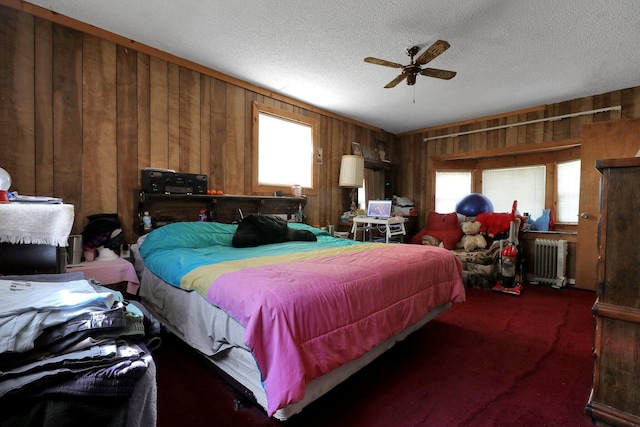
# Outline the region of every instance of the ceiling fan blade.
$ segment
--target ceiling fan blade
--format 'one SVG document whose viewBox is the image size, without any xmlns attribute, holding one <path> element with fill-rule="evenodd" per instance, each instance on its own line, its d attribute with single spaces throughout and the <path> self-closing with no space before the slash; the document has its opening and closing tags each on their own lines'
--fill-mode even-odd
<svg viewBox="0 0 640 427">
<path fill-rule="evenodd" d="M 400 74 L 393 80 L 387 84 L 384 88 L 392 88 L 394 87 L 401 82 L 406 78 L 406 75 L 404 74 Z"/>
<path fill-rule="evenodd" d="M 435 58 L 448 49 L 451 45 L 446 41 L 442 40 L 438 40 L 434 43 L 417 58 L 416 64 L 422 65 L 426 64 Z"/>
<path fill-rule="evenodd" d="M 401 64 L 397 63 L 388 61 L 381 59 L 370 57 L 368 57 L 363 60 L 366 62 L 379 65 L 395 68 L 401 68 L 404 66 Z"/>
<path fill-rule="evenodd" d="M 449 80 L 454 77 L 457 73 L 453 71 L 445 70 L 431 68 L 427 68 L 423 70 L 419 73 L 425 76 L 437 78 L 447 80 Z"/>
</svg>

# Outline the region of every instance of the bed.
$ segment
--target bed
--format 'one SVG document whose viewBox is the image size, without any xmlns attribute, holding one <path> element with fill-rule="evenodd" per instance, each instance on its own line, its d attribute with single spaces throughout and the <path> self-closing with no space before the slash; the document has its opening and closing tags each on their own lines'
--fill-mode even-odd
<svg viewBox="0 0 640 427">
<path fill-rule="evenodd" d="M 273 418 L 286 420 L 456 302 L 465 301 L 460 261 L 447 250 L 430 246 L 357 242 L 332 237 L 325 231 L 299 223 L 288 224 L 290 229 L 313 235 L 315 241 L 288 241 L 245 248 L 233 247 L 233 239 L 239 225 L 211 222 L 179 222 L 163 226 L 140 238 L 132 248 L 141 284 L 139 294 L 142 302 L 173 333 L 204 356 Z"/>
</svg>

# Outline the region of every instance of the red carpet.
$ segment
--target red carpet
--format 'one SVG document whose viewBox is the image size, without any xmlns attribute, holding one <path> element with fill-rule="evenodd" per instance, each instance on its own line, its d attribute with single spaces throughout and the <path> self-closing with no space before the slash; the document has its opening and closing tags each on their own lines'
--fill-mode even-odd
<svg viewBox="0 0 640 427">
<path fill-rule="evenodd" d="M 253 406 L 236 409 L 236 392 L 171 338 L 154 356 L 158 367 L 158 427 L 208 425 L 241 426 L 488 426 L 591 426 L 591 420 L 583 413 L 590 390 L 592 366 L 593 322 L 590 309 L 595 300 L 595 293 L 573 289 L 557 290 L 527 285 L 520 298 L 468 288 L 467 303 L 457 304 L 290 420 L 284 423 L 267 418 L 265 413 Z"/>
</svg>

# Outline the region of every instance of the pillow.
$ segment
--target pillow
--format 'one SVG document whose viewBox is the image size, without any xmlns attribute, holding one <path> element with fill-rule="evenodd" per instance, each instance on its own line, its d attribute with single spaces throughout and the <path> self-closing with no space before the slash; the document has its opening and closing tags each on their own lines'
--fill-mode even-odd
<svg viewBox="0 0 640 427">
<path fill-rule="evenodd" d="M 147 235 L 140 246 L 140 254 L 143 258 L 156 251 L 161 250 L 181 248 L 202 248 L 212 246 L 232 246 L 232 238 L 237 229 L 237 225 L 212 222 L 203 222 L 195 221 L 193 222 L 179 222 L 168 224 L 154 230 Z"/>
<path fill-rule="evenodd" d="M 425 228 L 410 240 L 413 243 L 421 243 L 423 236 L 428 235 L 439 239 L 442 243 L 444 248 L 450 250 L 454 249 L 463 236 L 462 230 L 459 224 L 458 216 L 455 212 L 444 214 L 433 211 L 429 212 Z"/>
</svg>

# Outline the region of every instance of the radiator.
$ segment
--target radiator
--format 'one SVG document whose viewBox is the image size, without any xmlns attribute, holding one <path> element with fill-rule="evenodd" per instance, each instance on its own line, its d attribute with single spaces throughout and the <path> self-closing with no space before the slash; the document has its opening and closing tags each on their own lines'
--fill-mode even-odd
<svg viewBox="0 0 640 427">
<path fill-rule="evenodd" d="M 535 239 L 535 251 L 534 274 L 534 280 L 540 283 L 550 284 L 553 288 L 562 288 L 566 283 L 566 266 L 568 242 L 564 240 Z"/>
</svg>

